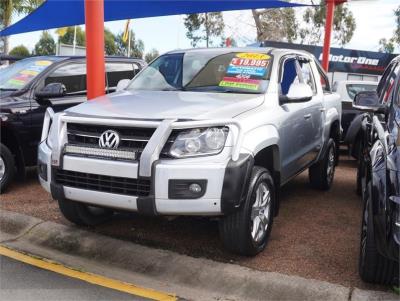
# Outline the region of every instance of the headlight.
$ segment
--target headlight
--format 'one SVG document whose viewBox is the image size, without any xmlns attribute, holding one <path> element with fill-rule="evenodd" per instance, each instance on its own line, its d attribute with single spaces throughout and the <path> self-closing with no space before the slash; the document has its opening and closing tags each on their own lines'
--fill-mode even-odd
<svg viewBox="0 0 400 301">
<path fill-rule="evenodd" d="M 220 153 L 224 147 L 229 129 L 226 127 L 214 127 L 210 128 L 206 128 L 186 130 L 179 133 L 172 145 L 169 152 L 172 157 L 179 158 L 206 155 L 212 155 Z"/>
</svg>

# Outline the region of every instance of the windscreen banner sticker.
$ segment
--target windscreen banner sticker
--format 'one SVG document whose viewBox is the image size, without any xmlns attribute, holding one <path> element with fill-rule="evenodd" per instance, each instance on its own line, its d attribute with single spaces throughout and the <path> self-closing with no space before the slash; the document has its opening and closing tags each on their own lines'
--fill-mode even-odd
<svg viewBox="0 0 400 301">
<path fill-rule="evenodd" d="M 50 65 L 52 64 L 52 61 L 48 61 L 42 60 L 41 61 L 37 61 L 35 62 L 31 65 L 20 71 L 7 81 L 7 84 L 12 86 L 16 88 L 21 88 L 35 77 Z"/>
<path fill-rule="evenodd" d="M 238 53 L 232 59 L 226 71 L 225 76 L 219 84 L 220 87 L 226 87 L 249 90 L 256 91 L 258 90 L 262 80 L 264 81 L 267 70 L 269 63 L 271 57 L 269 55 L 260 53 Z"/>
<path fill-rule="evenodd" d="M 246 74 L 246 75 L 262 77 L 265 75 L 266 71 L 266 69 L 262 67 L 244 67 L 234 66 L 230 65 L 227 70 L 227 74 L 231 74 L 235 75 L 240 74 Z"/>
<path fill-rule="evenodd" d="M 40 66 L 46 66 L 46 67 L 52 64 L 52 61 L 44 60 L 38 60 L 40 61 L 36 61 L 35 64 L 35 65 Z"/>
<path fill-rule="evenodd" d="M 260 83 L 260 80 L 246 78 L 228 77 L 224 77 L 222 81 L 218 85 L 222 87 L 227 87 L 241 89 L 245 89 L 250 90 L 257 91 Z"/>
</svg>

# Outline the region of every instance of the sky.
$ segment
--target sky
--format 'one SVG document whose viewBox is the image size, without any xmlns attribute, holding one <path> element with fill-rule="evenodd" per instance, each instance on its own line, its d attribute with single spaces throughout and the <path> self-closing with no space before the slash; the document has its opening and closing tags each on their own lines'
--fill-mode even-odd
<svg viewBox="0 0 400 301">
<path fill-rule="evenodd" d="M 379 47 L 378 41 L 382 38 L 391 38 L 395 29 L 395 19 L 393 13 L 394 9 L 400 4 L 400 0 L 350 0 L 348 7 L 352 12 L 356 20 L 357 27 L 351 41 L 344 47 L 353 49 L 377 51 Z M 145 52 L 149 52 L 153 47 L 161 53 L 180 48 L 191 48 L 190 41 L 185 37 L 186 30 L 183 24 L 184 15 L 176 15 L 178 16 L 157 17 L 141 19 L 136 19 L 131 21 L 131 27 L 134 31 L 137 38 L 143 40 L 145 47 Z M 238 43 L 238 46 L 245 46 L 255 41 L 256 31 L 250 11 L 223 12 L 225 27 L 225 36 L 233 36 Z M 41 32 L 34 32 L 10 36 L 10 42 L 11 48 L 24 43 L 31 51 L 35 44 L 39 39 Z M 124 30 L 125 21 L 114 21 L 112 22 L 106 22 L 105 26 L 115 33 L 118 33 Z M 304 8 L 295 8 L 299 21 L 304 11 Z M 14 22 L 23 17 L 24 16 L 17 16 Z M 49 31 L 56 37 L 54 29 Z M 399 48 L 396 52 L 400 52 Z"/>
</svg>

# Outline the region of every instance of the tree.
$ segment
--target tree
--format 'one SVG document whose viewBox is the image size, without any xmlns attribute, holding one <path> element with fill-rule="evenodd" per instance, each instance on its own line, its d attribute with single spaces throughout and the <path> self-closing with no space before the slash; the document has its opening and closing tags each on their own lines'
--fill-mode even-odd
<svg viewBox="0 0 400 301">
<path fill-rule="evenodd" d="M 26 57 L 30 56 L 30 52 L 29 51 L 25 46 L 21 45 L 15 47 L 8 53 L 11 55 L 19 57 Z"/>
<path fill-rule="evenodd" d="M 297 37 L 297 31 L 298 25 L 296 19 L 295 12 L 293 8 L 283 8 L 281 9 L 267 9 L 259 10 L 253 9 L 252 12 L 253 18 L 255 22 L 257 33 L 257 41 L 263 41 L 267 40 L 280 41 L 293 42 Z"/>
<path fill-rule="evenodd" d="M 58 41 L 61 43 L 69 45 L 73 45 L 74 37 L 74 33 L 75 29 L 74 26 L 70 26 L 72 27 L 68 27 L 64 30 L 61 30 L 57 31 L 59 35 Z M 79 46 L 85 46 L 86 43 L 85 32 L 80 26 L 76 26 L 76 45 Z"/>
<path fill-rule="evenodd" d="M 130 56 L 132 57 L 139 58 L 143 58 L 144 48 L 144 44 L 142 40 L 138 39 L 136 39 L 135 34 L 132 29 L 130 32 Z M 117 49 L 116 52 L 117 55 L 126 56 L 128 52 L 127 50 L 128 48 L 128 41 L 123 41 L 123 32 L 121 32 L 121 33 L 117 35 L 115 40 Z"/>
<path fill-rule="evenodd" d="M 159 56 L 159 52 L 155 49 L 153 48 L 150 52 L 146 53 L 145 57 L 145 61 L 148 63 L 152 61 Z"/>
<path fill-rule="evenodd" d="M 400 44 L 400 4 L 397 9 L 394 12 L 396 23 L 396 27 L 394 37 L 395 43 L 396 41 L 399 46 Z"/>
<path fill-rule="evenodd" d="M 109 30 L 110 29 L 105 28 L 104 33 L 105 51 L 107 55 L 115 55 L 117 52 L 117 46 L 115 41 L 116 39 L 115 35 Z"/>
<path fill-rule="evenodd" d="M 55 42 L 53 38 L 49 32 L 45 31 L 44 30 L 38 42 L 37 42 L 35 46 L 34 53 L 36 55 L 54 55 L 56 52 L 56 46 Z"/>
<path fill-rule="evenodd" d="M 299 32 L 301 43 L 305 43 L 313 45 L 321 44 L 326 20 L 326 5 L 322 5 L 307 9 L 303 16 L 303 23 L 305 23 Z M 342 46 L 348 43 L 352 39 L 356 26 L 356 21 L 351 11 L 347 7 L 345 4 L 335 6 L 333 28 L 333 38 L 334 42 Z"/>
<path fill-rule="evenodd" d="M 0 3 L 1 23 L 4 27 L 8 27 L 11 23 L 13 16 L 20 14 L 26 14 L 31 12 L 39 6 L 44 0 L 1 0 Z M 8 37 L 3 37 L 3 47 L 4 53 L 8 53 L 9 49 L 9 42 Z"/>
<path fill-rule="evenodd" d="M 225 25 L 223 19 L 222 12 L 215 12 L 213 13 L 190 14 L 186 16 L 184 20 L 184 24 L 187 30 L 186 34 L 187 38 L 191 41 L 191 46 L 196 47 L 200 41 L 205 41 L 206 48 L 213 44 L 213 38 L 219 38 L 224 42 L 223 33 Z"/>
<path fill-rule="evenodd" d="M 396 39 L 392 38 L 388 40 L 385 38 L 383 38 L 379 40 L 379 46 L 380 44 L 379 51 L 379 52 L 392 53 L 394 52 L 395 46 L 394 44 L 395 40 Z"/>
</svg>

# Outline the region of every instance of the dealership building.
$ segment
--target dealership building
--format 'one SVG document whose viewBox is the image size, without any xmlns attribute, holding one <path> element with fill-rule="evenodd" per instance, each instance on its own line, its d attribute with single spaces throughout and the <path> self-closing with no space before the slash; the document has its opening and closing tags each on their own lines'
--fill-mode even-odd
<svg viewBox="0 0 400 301">
<path fill-rule="evenodd" d="M 336 48 L 330 47 L 329 68 L 328 76 L 333 86 L 336 81 L 349 80 L 378 81 L 380 78 L 384 70 L 391 60 L 398 55 L 378 52 L 356 50 L 352 49 Z M 270 47 L 305 50 L 313 54 L 321 63 L 322 59 L 322 47 L 316 46 L 269 41 L 265 41 L 258 45 L 262 47 Z"/>
</svg>

